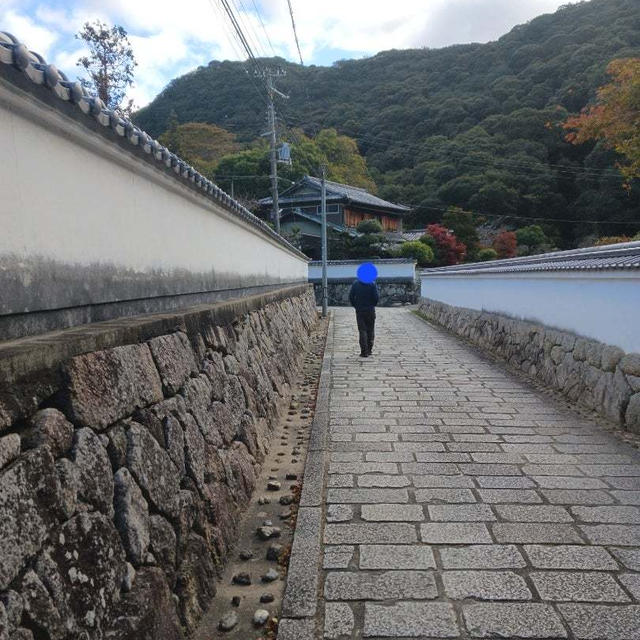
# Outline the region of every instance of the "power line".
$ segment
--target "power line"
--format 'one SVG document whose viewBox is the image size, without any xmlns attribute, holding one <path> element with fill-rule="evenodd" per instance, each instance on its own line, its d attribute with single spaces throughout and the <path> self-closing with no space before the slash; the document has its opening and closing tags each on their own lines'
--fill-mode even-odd
<svg viewBox="0 0 640 640">
<path fill-rule="evenodd" d="M 583 175 L 611 179 L 620 179 L 619 174 L 614 173 L 614 169 L 591 169 L 584 167 L 574 167 L 545 162 L 542 160 L 538 160 L 539 164 L 539 168 L 549 168 L 556 169 L 560 172 L 573 173 L 577 175 Z M 357 134 L 352 136 L 355 140 L 366 142 L 370 146 L 388 149 L 390 145 L 394 145 L 401 146 L 406 149 L 411 149 L 423 151 L 425 148 L 425 143 L 420 143 L 400 142 L 396 139 L 383 138 L 383 137 L 364 134 Z M 534 163 L 528 164 L 511 160 L 498 158 L 491 154 L 492 161 L 508 167 L 511 166 L 524 169 L 531 169 L 538 168 Z M 444 155 L 462 156 L 470 164 L 475 164 L 481 166 L 486 166 L 485 161 L 465 156 L 469 152 L 454 150 L 447 150 Z M 531 175 L 527 173 L 521 173 L 521 175 Z M 304 125 L 298 122 L 298 126 L 304 126 Z"/>
<path fill-rule="evenodd" d="M 250 40 L 256 54 L 257 59 L 267 57 L 266 48 L 254 28 L 249 17 L 249 12 L 246 8 L 242 0 L 232 0 L 236 9 L 238 21 L 243 28 L 243 32 L 246 34 L 247 40 Z"/>
<path fill-rule="evenodd" d="M 273 45 L 269 36 L 257 5 L 256 4 L 255 0 L 251 0 L 257 16 L 261 25 L 263 31 L 266 37 L 274 57 L 277 55 Z"/>
<path fill-rule="evenodd" d="M 240 64 L 244 64 L 242 61 L 243 56 L 242 52 L 238 48 L 235 39 L 231 34 L 224 15 L 219 7 L 214 2 L 214 0 L 208 0 L 218 20 L 222 23 L 225 33 L 225 35 L 231 47 L 240 60 Z M 262 91 L 260 89 L 254 78 L 252 73 L 245 69 L 245 74 L 248 78 L 261 100 L 266 101 L 266 94 Z M 227 122 L 224 127 L 228 127 Z"/>
<path fill-rule="evenodd" d="M 291 19 L 292 27 L 301 65 L 304 65 L 298 38 L 296 28 L 292 6 L 291 0 L 287 0 L 290 15 Z"/>
<path fill-rule="evenodd" d="M 357 140 L 367 142 L 370 146 L 374 146 L 387 148 L 391 145 L 400 146 L 403 148 L 413 149 L 423 151 L 425 148 L 425 143 L 415 143 L 399 141 L 398 139 L 385 138 L 374 134 L 358 134 L 350 136 Z M 613 169 L 605 169 L 601 170 L 582 167 L 568 167 L 568 166 L 545 162 L 540 160 L 541 166 L 554 168 L 564 172 L 582 173 L 594 176 L 612 178 L 619 178 L 619 176 L 611 173 Z M 508 165 L 517 166 L 528 169 L 533 166 L 505 159 L 496 159 L 496 161 Z M 447 150 L 447 155 L 466 155 L 465 151 Z M 481 163 L 484 161 L 467 158 L 470 163 Z M 298 126 L 304 126 L 304 123 L 292 123 Z"/>
<path fill-rule="evenodd" d="M 576 224 L 580 223 L 609 225 L 607 224 L 631 226 L 632 225 L 640 226 L 640 221 L 626 221 L 595 220 L 573 219 L 549 218 L 530 216 L 525 216 L 514 214 L 490 214 L 468 209 L 461 209 L 465 212 L 480 217 L 489 217 L 509 219 L 518 219 L 548 223 L 567 223 Z M 444 206 L 440 207 L 433 205 L 421 206 L 420 208 L 428 210 L 448 212 L 452 207 L 448 207 Z"/>
<path fill-rule="evenodd" d="M 251 46 L 233 10 L 229 4 L 229 0 L 219 0 L 230 21 L 238 39 L 250 60 L 254 63 L 255 67 L 261 70 L 261 66 L 255 55 Z"/>
</svg>

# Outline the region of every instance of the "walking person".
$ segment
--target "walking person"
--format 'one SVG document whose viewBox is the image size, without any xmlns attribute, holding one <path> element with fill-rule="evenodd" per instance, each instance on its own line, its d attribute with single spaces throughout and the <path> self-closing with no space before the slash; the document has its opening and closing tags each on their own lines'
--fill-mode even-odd
<svg viewBox="0 0 640 640">
<path fill-rule="evenodd" d="M 374 264 L 364 263 L 358 267 L 357 278 L 352 284 L 349 295 L 349 301 L 356 311 L 356 317 L 359 334 L 360 357 L 367 357 L 371 355 L 374 342 L 375 330 L 375 308 L 379 299 L 379 293 L 375 280 L 377 276 L 377 270 Z"/>
</svg>

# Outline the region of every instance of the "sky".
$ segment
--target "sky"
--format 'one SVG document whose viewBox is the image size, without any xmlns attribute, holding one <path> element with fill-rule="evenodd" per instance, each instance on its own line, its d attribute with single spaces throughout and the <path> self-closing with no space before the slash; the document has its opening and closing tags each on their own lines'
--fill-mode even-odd
<svg viewBox="0 0 640 640">
<path fill-rule="evenodd" d="M 214 59 L 246 59 L 217 0 L 0 0 L 0 31 L 7 31 L 73 78 L 81 73 L 75 62 L 83 53 L 82 43 L 73 37 L 86 21 L 100 20 L 122 26 L 127 30 L 138 65 L 135 71 L 135 84 L 127 94 L 139 108 L 151 101 L 170 80 Z M 383 50 L 423 47 L 438 48 L 454 44 L 494 41 L 515 26 L 544 13 L 553 12 L 568 0 L 394 0 L 291 0 L 304 65 L 329 65 L 340 59 L 367 57 Z M 238 13 L 240 22 L 257 56 L 279 55 L 290 61 L 299 62 L 287 0 L 227 0 Z"/>
</svg>

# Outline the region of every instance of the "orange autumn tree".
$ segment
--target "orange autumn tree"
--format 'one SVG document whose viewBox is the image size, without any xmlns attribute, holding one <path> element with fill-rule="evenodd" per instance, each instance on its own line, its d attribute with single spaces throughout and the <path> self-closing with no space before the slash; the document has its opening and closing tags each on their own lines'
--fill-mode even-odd
<svg viewBox="0 0 640 640">
<path fill-rule="evenodd" d="M 640 177 L 640 58 L 628 58 L 611 61 L 606 70 L 613 80 L 598 90 L 596 104 L 583 110 L 581 114 L 569 118 L 563 127 L 571 132 L 566 136 L 567 140 L 575 144 L 580 144 L 590 140 L 602 140 L 626 159 L 628 163 L 619 165 L 619 169 L 627 181 L 627 186 L 632 179 Z"/>
</svg>

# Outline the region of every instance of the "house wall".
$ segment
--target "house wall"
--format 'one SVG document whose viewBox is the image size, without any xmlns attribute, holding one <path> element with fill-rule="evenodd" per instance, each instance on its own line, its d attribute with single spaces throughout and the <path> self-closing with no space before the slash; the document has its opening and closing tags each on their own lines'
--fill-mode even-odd
<svg viewBox="0 0 640 640">
<path fill-rule="evenodd" d="M 375 218 L 381 223 L 384 231 L 398 231 L 400 228 L 400 218 L 378 213 L 368 213 L 348 208 L 345 207 L 344 214 L 344 226 L 355 227 L 364 220 Z"/>
<path fill-rule="evenodd" d="M 108 128 L 105 133 L 96 133 L 97 121 L 65 103 L 74 113 L 69 115 L 0 78 L 0 147 L 4 151 L 0 181 L 0 340 L 113 317 L 181 308 L 307 280 L 306 258 L 281 242 L 270 233 L 213 199 L 161 163 L 152 161 L 140 148 L 124 143 Z"/>
</svg>

